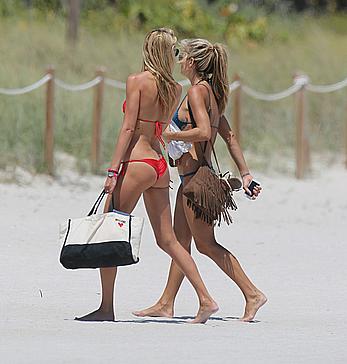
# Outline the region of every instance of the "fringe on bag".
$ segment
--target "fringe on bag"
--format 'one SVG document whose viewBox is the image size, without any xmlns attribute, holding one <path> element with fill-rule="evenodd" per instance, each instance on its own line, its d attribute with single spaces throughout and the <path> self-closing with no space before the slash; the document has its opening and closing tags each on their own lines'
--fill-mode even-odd
<svg viewBox="0 0 347 364">
<path fill-rule="evenodd" d="M 187 205 L 193 210 L 195 218 L 198 218 L 210 225 L 214 225 L 217 221 L 219 226 L 222 219 L 228 224 L 232 223 L 232 218 L 228 209 L 236 210 L 237 206 L 233 198 L 233 190 L 226 180 L 217 175 L 207 166 L 202 166 L 183 189 L 183 193 L 187 198 Z"/>
</svg>

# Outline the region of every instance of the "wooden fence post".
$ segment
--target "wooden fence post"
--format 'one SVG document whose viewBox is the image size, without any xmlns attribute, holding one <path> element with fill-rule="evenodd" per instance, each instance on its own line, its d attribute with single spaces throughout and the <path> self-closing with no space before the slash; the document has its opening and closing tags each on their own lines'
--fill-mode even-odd
<svg viewBox="0 0 347 364">
<path fill-rule="evenodd" d="M 233 101 L 232 106 L 232 120 L 233 130 L 236 138 L 240 145 L 241 143 L 241 87 L 238 87 L 233 93 L 232 97 Z M 235 74 L 233 78 L 234 83 L 235 81 L 240 82 L 240 78 L 238 74 Z"/>
<path fill-rule="evenodd" d="M 47 68 L 47 74 L 51 75 L 51 79 L 47 82 L 46 93 L 46 120 L 44 136 L 44 159 L 45 167 L 49 175 L 54 175 L 54 83 L 55 71 L 52 65 Z"/>
<path fill-rule="evenodd" d="M 79 22 L 81 7 L 81 1 L 79 0 L 68 0 L 67 3 L 67 39 L 70 43 L 72 46 L 76 46 L 78 35 Z"/>
<path fill-rule="evenodd" d="M 296 111 L 295 109 L 296 119 L 296 170 L 295 172 L 296 178 L 301 179 L 304 177 L 305 173 L 308 169 L 310 164 L 309 143 L 308 138 L 306 131 L 305 124 L 305 110 L 306 106 L 305 93 L 305 88 L 303 84 L 302 87 L 296 92 L 295 97 Z M 301 77 L 298 73 L 295 78 Z"/>
<path fill-rule="evenodd" d="M 92 173 L 97 174 L 100 163 L 100 150 L 101 128 L 101 120 L 103 100 L 104 89 L 104 85 L 105 69 L 103 68 L 98 68 L 96 71 L 96 77 L 101 77 L 101 81 L 95 86 L 94 97 L 93 121 L 92 130 L 92 136 L 91 159 L 91 163 Z"/>
</svg>

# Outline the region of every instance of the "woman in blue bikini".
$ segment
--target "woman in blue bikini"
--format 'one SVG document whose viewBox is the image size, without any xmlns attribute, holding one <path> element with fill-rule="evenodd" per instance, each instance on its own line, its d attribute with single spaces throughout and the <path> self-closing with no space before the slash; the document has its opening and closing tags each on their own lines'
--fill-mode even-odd
<svg viewBox="0 0 347 364">
<path fill-rule="evenodd" d="M 223 113 L 227 102 L 229 87 L 227 76 L 227 56 L 224 47 L 219 44 L 212 45 L 208 40 L 199 39 L 182 41 L 180 55 L 181 73 L 189 79 L 192 85 L 173 117 L 175 131 L 165 132 L 165 137 L 171 144 L 172 153 L 177 165 L 179 174 L 182 182 L 177 194 L 174 221 L 174 230 L 177 238 L 184 248 L 190 252 L 191 242 L 193 236 L 198 251 L 212 259 L 240 288 L 245 298 L 246 303 L 242 321 L 252 321 L 258 310 L 267 300 L 265 296 L 248 278 L 235 256 L 216 241 L 213 225 L 207 223 L 195 217 L 194 212 L 188 207 L 186 198 L 183 194 L 182 190 L 199 168 L 200 164 L 197 155 L 201 150 L 198 143 L 210 140 L 212 142 L 207 145 L 205 155 L 207 161 L 211 166 L 211 146 L 219 133 L 226 143 L 229 151 L 237 166 L 243 181 L 243 188 L 248 192 L 247 188 L 252 178 L 239 145 Z M 174 261 L 172 261 L 166 286 L 162 295 L 155 305 L 145 310 L 134 312 L 136 316 L 159 316 L 172 317 L 174 313 L 174 302 L 184 276 Z M 254 191 L 254 199 L 260 192 L 261 188 L 257 187 Z"/>
</svg>

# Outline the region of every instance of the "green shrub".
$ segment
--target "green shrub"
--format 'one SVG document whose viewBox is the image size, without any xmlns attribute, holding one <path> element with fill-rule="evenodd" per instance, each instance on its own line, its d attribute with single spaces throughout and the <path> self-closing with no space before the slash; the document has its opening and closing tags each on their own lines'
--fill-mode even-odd
<svg viewBox="0 0 347 364">
<path fill-rule="evenodd" d="M 7 0 L 5 1 L 1 1 L 0 4 L 0 16 L 3 17 L 13 16 L 20 11 L 22 11 L 24 8 L 23 2 L 20 0 Z"/>
<path fill-rule="evenodd" d="M 32 7 L 44 12 L 57 12 L 62 10 L 62 4 L 61 0 L 31 0 L 30 3 Z"/>
</svg>

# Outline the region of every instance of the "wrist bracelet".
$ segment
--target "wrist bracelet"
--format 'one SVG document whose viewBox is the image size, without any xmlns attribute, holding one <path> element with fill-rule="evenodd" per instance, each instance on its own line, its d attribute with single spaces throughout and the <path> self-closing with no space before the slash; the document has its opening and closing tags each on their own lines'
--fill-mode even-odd
<svg viewBox="0 0 347 364">
<path fill-rule="evenodd" d="M 110 178 L 117 178 L 118 176 L 118 171 L 113 169 L 108 169 L 107 172 L 107 176 Z"/>
<path fill-rule="evenodd" d="M 247 175 L 251 175 L 250 172 L 248 172 L 241 175 L 242 179 L 243 178 L 247 176 Z"/>
</svg>

